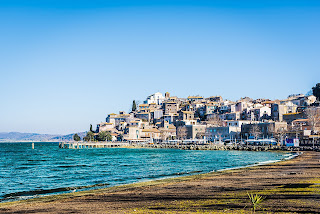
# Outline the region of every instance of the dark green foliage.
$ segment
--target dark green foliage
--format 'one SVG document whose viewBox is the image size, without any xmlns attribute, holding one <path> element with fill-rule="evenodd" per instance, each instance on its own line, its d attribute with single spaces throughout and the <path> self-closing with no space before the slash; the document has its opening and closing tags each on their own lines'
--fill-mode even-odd
<svg viewBox="0 0 320 214">
<path fill-rule="evenodd" d="M 81 140 L 80 136 L 76 133 L 76 135 L 75 133 L 73 137 L 74 141 L 80 141 Z"/>
<path fill-rule="evenodd" d="M 96 136 L 96 140 L 99 141 L 106 141 L 107 137 L 107 132 L 98 132 L 100 133 Z"/>
<path fill-rule="evenodd" d="M 132 109 L 133 112 L 137 110 L 137 106 L 135 100 L 133 100 Z"/>
<path fill-rule="evenodd" d="M 112 137 L 110 133 L 107 133 L 107 138 L 106 136 L 107 141 L 111 141 L 112 139 Z"/>
<path fill-rule="evenodd" d="M 313 93 L 314 97 L 315 95 L 318 101 L 319 100 L 320 102 L 320 83 L 317 83 L 315 87 L 312 88 Z"/>
<path fill-rule="evenodd" d="M 92 125 L 91 123 L 90 126 L 90 132 L 93 132 Z"/>
<path fill-rule="evenodd" d="M 96 136 L 96 140 L 99 141 L 107 141 L 105 140 L 110 141 L 112 140 L 112 137 L 110 133 L 108 132 L 98 132 L 100 133 Z"/>
<path fill-rule="evenodd" d="M 93 141 L 94 139 L 94 133 L 90 131 L 89 131 L 85 137 L 84 138 L 83 137 L 84 141 Z"/>
</svg>

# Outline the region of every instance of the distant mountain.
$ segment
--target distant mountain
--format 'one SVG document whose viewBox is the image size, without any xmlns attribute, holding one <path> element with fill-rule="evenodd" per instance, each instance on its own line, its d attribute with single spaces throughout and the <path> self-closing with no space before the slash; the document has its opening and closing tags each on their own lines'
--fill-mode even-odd
<svg viewBox="0 0 320 214">
<path fill-rule="evenodd" d="M 310 96 L 313 95 L 313 91 L 311 90 L 307 92 L 306 95 L 306 96 Z"/>
<path fill-rule="evenodd" d="M 0 132 L 0 142 L 5 142 L 10 141 L 8 142 L 17 141 L 68 141 L 73 139 L 74 132 L 73 134 L 63 135 L 40 134 L 36 133 L 30 133 L 10 132 Z M 86 135 L 86 132 L 81 132 L 77 134 L 82 138 Z"/>
</svg>

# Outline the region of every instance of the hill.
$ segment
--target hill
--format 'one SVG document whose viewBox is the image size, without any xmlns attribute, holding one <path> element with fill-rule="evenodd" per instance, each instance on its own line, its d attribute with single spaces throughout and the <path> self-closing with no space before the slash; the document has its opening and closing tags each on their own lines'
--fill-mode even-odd
<svg viewBox="0 0 320 214">
<path fill-rule="evenodd" d="M 46 134 L 30 133 L 10 132 L 0 132 L 0 142 L 5 142 L 24 141 L 65 141 L 72 140 L 75 133 L 70 134 L 66 135 L 56 135 Z M 86 132 L 79 132 L 78 134 L 82 139 L 86 134 Z"/>
</svg>

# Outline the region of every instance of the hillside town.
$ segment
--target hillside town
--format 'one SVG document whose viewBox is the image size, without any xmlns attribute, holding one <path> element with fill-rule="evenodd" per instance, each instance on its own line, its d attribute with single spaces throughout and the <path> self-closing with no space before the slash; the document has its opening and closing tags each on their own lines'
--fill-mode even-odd
<svg viewBox="0 0 320 214">
<path fill-rule="evenodd" d="M 96 131 L 91 128 L 84 140 L 87 141 L 119 141 L 142 142 L 169 142 L 188 141 L 199 142 L 205 140 L 206 142 L 233 143 L 246 141 L 259 142 L 263 140 L 270 139 L 266 142 L 275 142 L 282 145 L 290 144 L 295 145 L 300 145 L 313 143 L 319 143 L 320 119 L 320 115 L 319 98 L 313 95 L 293 94 L 282 100 L 258 99 L 252 99 L 248 97 L 244 97 L 236 101 L 227 100 L 220 96 L 203 97 L 198 95 L 185 98 L 181 98 L 171 95 L 168 91 L 164 94 L 157 92 L 147 97 L 144 102 L 138 105 L 133 101 L 131 112 L 127 113 L 123 111 L 108 114 L 104 122 L 97 124 Z M 318 88 L 320 84 L 316 84 Z"/>
</svg>

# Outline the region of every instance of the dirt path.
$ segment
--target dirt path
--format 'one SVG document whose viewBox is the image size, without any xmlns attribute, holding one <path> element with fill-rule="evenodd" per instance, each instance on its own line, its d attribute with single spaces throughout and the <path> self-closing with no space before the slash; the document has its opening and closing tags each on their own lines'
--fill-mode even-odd
<svg viewBox="0 0 320 214">
<path fill-rule="evenodd" d="M 168 179 L 156 182 L 149 182 L 96 191 L 78 193 L 66 195 L 42 198 L 34 200 L 16 202 L 12 203 L 0 204 L 0 213 L 251 213 L 251 206 L 246 192 L 262 195 L 266 198 L 258 209 L 256 213 L 320 213 L 320 153 L 312 152 L 304 152 L 304 154 L 292 160 L 286 161 L 265 166 L 261 166 L 216 173 L 172 179 Z"/>
</svg>

